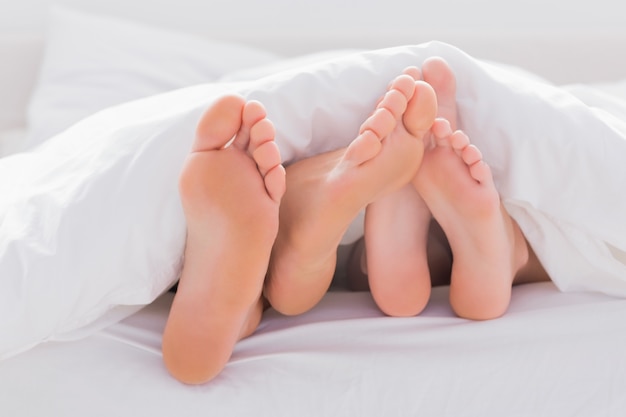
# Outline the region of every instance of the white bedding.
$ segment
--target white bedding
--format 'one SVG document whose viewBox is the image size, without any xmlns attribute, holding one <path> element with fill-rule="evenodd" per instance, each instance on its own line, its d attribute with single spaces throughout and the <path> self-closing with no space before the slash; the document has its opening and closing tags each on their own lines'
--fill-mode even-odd
<svg viewBox="0 0 626 417">
<path fill-rule="evenodd" d="M 383 318 L 368 293 L 330 292 L 313 311 L 298 317 L 283 317 L 269 310 L 255 335 L 239 343 L 228 366 L 213 382 L 197 387 L 182 386 L 168 375 L 161 361 L 160 350 L 161 334 L 173 294 L 167 294 L 132 317 L 86 339 L 70 343 L 50 343 L 0 363 L 0 415 L 5 416 L 195 416 L 399 416 L 515 416 L 540 417 L 568 416 L 619 417 L 626 407 L 626 355 L 626 300 L 591 294 L 561 293 L 550 282 L 515 287 L 509 313 L 501 319 L 485 322 L 474 322 L 456 318 L 448 307 L 448 287 L 437 287 L 425 312 L 417 318 Z"/>
<path fill-rule="evenodd" d="M 175 277 L 174 267 L 155 284 L 148 271 L 176 261 L 182 246 L 183 219 L 176 202 L 175 177 L 190 140 L 195 116 L 211 100 L 200 87 L 190 90 L 103 113 L 100 135 L 121 146 L 90 148 L 76 136 L 55 150 L 78 153 L 87 158 L 81 168 L 40 154 L 47 162 L 39 174 L 51 174 L 38 197 L 62 196 L 50 213 L 69 219 L 57 247 L 44 238 L 43 252 L 69 254 L 66 272 L 79 270 L 71 255 L 86 253 L 98 274 L 40 274 L 46 291 L 28 300 L 31 323 L 22 321 L 21 350 L 48 339 L 90 336 L 72 342 L 48 342 L 0 362 L 0 416 L 280 416 L 542 416 L 623 417 L 626 406 L 626 300 L 596 293 L 561 292 L 551 282 L 514 287 L 511 309 L 501 320 L 474 323 L 456 318 L 448 308 L 448 288 L 436 288 L 427 309 L 420 317 L 400 319 L 383 318 L 366 293 L 330 292 L 314 310 L 300 317 L 283 317 L 270 309 L 256 334 L 237 345 L 232 360 L 215 382 L 197 387 L 182 386 L 166 373 L 160 355 L 161 335 L 172 295 L 167 293 L 128 319 L 103 330 L 98 328 L 117 319 L 111 309 L 123 315 L 154 299 Z M 562 289 L 590 288 L 621 295 L 624 281 L 624 155 L 613 154 L 617 169 L 607 162 L 622 128 L 607 112 L 626 120 L 626 81 L 535 90 L 528 74 L 495 76 L 500 70 L 466 63 L 451 57 L 466 78 L 461 83 L 463 125 L 487 153 L 511 210 L 543 253 Z M 512 5 L 498 1 L 409 3 L 399 0 L 363 7 L 363 2 L 323 0 L 305 5 L 276 0 L 200 2 L 196 1 L 53 0 L 83 10 L 129 17 L 222 40 L 239 40 L 289 55 L 340 47 L 375 47 L 444 39 L 477 56 L 523 66 L 557 82 L 625 79 L 623 5 L 607 0 L 582 5 L 558 0 L 539 0 Z M 359 83 L 340 65 L 297 80 L 278 76 L 281 88 L 262 83 L 239 91 L 264 100 L 279 127 L 279 142 L 290 161 L 336 145 L 335 139 L 347 141 L 395 71 L 403 66 L 406 57 L 383 64 L 369 62 L 360 75 L 379 75 L 374 82 Z M 157 93 L 154 88 L 173 88 L 211 61 L 193 54 L 195 40 L 182 49 L 190 71 L 171 73 L 171 62 L 153 62 L 162 54 L 145 55 L 122 37 L 127 29 L 152 48 L 168 43 L 166 31 L 157 36 L 132 25 L 107 38 L 108 27 L 83 18 L 57 26 L 76 49 L 59 47 L 55 70 L 83 69 L 80 79 L 60 72 L 46 80 L 76 88 L 54 90 L 59 101 L 42 102 L 61 111 L 76 103 L 75 111 L 106 95 L 80 96 L 83 87 L 114 86 L 98 93 Z M 0 128 L 0 156 L 23 147 L 25 112 L 41 58 L 40 32 L 49 0 L 29 0 L 0 6 Z M 138 212 L 165 200 L 165 210 L 146 216 L 125 216 L 125 221 L 139 220 L 151 245 L 143 252 L 128 243 L 130 227 L 101 220 L 135 206 Z M 0 357 L 10 308 L 20 303 L 6 288 L 26 289 L 0 271 Z M 112 247 L 130 249 L 131 260 L 118 252 L 94 253 L 93 231 L 122 232 Z M 563 105 L 583 111 L 567 124 L 593 119 L 574 132 L 554 128 L 552 114 Z M 75 202 L 54 185 L 60 171 L 68 173 L 85 205 L 73 212 L 63 211 Z M 127 206 L 97 199 L 104 189 L 128 194 Z M 311 93 L 344 100 L 322 101 L 310 129 Z M 586 154 L 570 153 L 568 140 L 595 140 Z M 245 62 L 244 49 L 236 49 L 214 68 Z M 99 157 L 114 150 L 129 157 L 121 163 L 108 165 Z M 535 140 L 527 151 L 509 146 L 525 132 Z M 128 133 L 142 132 L 151 138 L 144 148 L 128 140 Z M 49 210 L 51 198 L 34 198 L 28 210 Z M 11 186 L 20 176 L 10 169 L 0 174 L 0 184 Z M 69 30 L 87 23 L 103 41 Z M 19 258 L 25 266 L 55 269 L 35 258 Z M 155 184 L 149 193 L 136 192 L 145 177 Z M 191 104 L 176 114 L 173 105 L 192 96 Z M 322 138 L 320 148 L 308 147 L 308 137 Z M 360 235 L 360 224 L 356 221 L 347 242 Z M 259 74 L 252 72 L 226 75 L 229 80 Z M 105 118 L 133 111 L 111 125 Z M 38 120 L 54 115 L 41 105 Z M 323 94 L 345 79 L 335 96 Z M 494 100 L 494 84 L 508 99 Z M 164 144 L 160 159 L 147 152 Z M 150 116 L 150 105 L 169 104 Z M 502 176 L 511 168 L 519 182 Z M 299 115 L 283 118 L 284 106 Z M 581 194 L 590 190 L 600 195 L 600 200 Z M 87 285 L 72 287 L 69 276 Z M 84 241 L 76 240 L 75 229 L 84 232 Z M 101 181 L 88 182 L 93 169 Z M 534 203 L 540 199 L 546 204 L 540 211 Z M 93 119 L 82 132 L 93 132 Z M 579 163 L 596 154 L 593 164 Z M 550 191 L 530 203 L 540 190 Z M 157 217 L 170 219 L 153 227 Z M 90 322 L 106 310 L 101 322 Z M 87 318 L 85 308 L 98 313 Z M 567 201 L 583 201 L 583 208 Z M 530 108 L 517 105 L 536 101 Z"/>
<path fill-rule="evenodd" d="M 17 129 L 11 129 L 0 131 L 0 157 L 7 156 L 23 150 L 27 135 L 27 130 L 25 129 L 15 128 Z"/>
<path fill-rule="evenodd" d="M 440 55 L 448 60 L 457 75 L 460 124 L 483 152 L 509 213 L 515 218 L 559 289 L 597 291 L 616 296 L 626 296 L 626 266 L 621 260 L 626 247 L 626 201 L 625 186 L 626 124 L 606 111 L 588 106 L 562 88 L 557 88 L 523 72 L 481 62 L 447 44 L 433 43 L 356 53 L 244 83 L 200 85 L 110 108 L 86 119 L 32 151 L 0 160 L 0 191 L 5 197 L 0 208 L 5 220 L 0 238 L 0 275 L 13 292 L 0 294 L 2 309 L 0 355 L 7 356 L 47 340 L 57 340 L 84 334 L 85 329 L 110 323 L 139 305 L 147 304 L 177 280 L 184 243 L 185 227 L 175 182 L 191 143 L 196 120 L 207 105 L 222 92 L 236 92 L 264 103 L 277 132 L 276 141 L 286 162 L 347 145 L 356 135 L 359 127 L 391 79 L 409 65 L 419 65 L 427 56 Z M 45 219 L 45 227 L 33 227 Z M 22 313 L 40 311 L 38 315 Z"/>
</svg>

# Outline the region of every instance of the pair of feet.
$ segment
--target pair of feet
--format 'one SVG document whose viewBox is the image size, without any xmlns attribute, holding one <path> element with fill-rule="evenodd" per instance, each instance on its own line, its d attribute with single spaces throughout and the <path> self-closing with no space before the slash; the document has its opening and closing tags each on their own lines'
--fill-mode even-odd
<svg viewBox="0 0 626 417">
<path fill-rule="evenodd" d="M 509 301 L 512 278 L 528 257 L 522 233 L 502 208 L 489 170 L 465 134 L 455 130 L 456 116 L 454 75 L 444 60 L 431 59 L 423 64 L 423 76 L 417 68 L 410 68 L 392 82 L 371 116 L 364 122 L 356 139 L 346 148 L 300 161 L 284 170 L 274 138 L 274 129 L 261 104 L 232 95 L 219 99 L 206 111 L 198 125 L 196 139 L 180 178 L 180 193 L 188 229 L 183 271 L 164 334 L 163 353 L 166 366 L 177 379 L 189 383 L 200 383 L 215 377 L 227 363 L 236 341 L 254 332 L 261 318 L 264 297 L 281 313 L 298 314 L 310 309 L 321 299 L 330 285 L 336 264 L 336 250 L 346 229 L 362 208 L 366 208 L 367 267 L 373 296 L 382 310 L 391 315 L 419 314 L 429 297 L 430 283 L 427 256 L 428 226 L 433 216 L 440 223 L 450 242 L 455 261 L 452 267 L 451 301 L 458 314 L 470 318 L 489 318 L 474 314 L 477 306 L 488 305 L 490 315 L 501 315 Z"/>
<path fill-rule="evenodd" d="M 424 309 L 429 299 L 432 282 L 449 280 L 450 286 L 450 304 L 459 317 L 480 320 L 495 318 L 503 314 L 509 306 L 512 285 L 519 273 L 528 262 L 531 252 L 520 229 L 504 209 L 494 183 L 490 168 L 482 159 L 481 153 L 464 132 L 457 130 L 456 81 L 453 72 L 446 62 L 437 57 L 424 62 L 421 75 L 418 69 L 409 69 L 411 75 L 417 79 L 421 77 L 434 89 L 437 99 L 437 116 L 428 132 L 421 137 L 426 147 L 419 170 L 411 182 L 401 189 L 369 205 L 366 209 L 364 247 L 362 265 L 367 274 L 371 292 L 381 310 L 392 316 L 410 316 L 418 314 Z M 437 237 L 436 229 L 443 230 L 444 238 Z"/>
</svg>

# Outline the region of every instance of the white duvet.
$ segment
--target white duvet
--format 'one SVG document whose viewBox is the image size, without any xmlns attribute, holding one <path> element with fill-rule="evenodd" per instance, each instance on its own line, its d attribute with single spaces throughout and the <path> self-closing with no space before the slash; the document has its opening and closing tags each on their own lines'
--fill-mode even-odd
<svg viewBox="0 0 626 417">
<path fill-rule="evenodd" d="M 626 103 L 588 89 L 579 94 L 590 106 L 566 89 L 554 87 L 529 74 L 475 60 L 456 48 L 438 42 L 354 54 L 283 72 L 256 81 L 197 86 L 108 109 L 84 120 L 32 152 L 0 159 L 0 282 L 5 289 L 0 294 L 0 357 L 10 355 L 46 340 L 76 337 L 128 314 L 127 306 L 148 304 L 177 279 L 184 242 L 185 226 L 176 188 L 177 176 L 191 142 L 196 120 L 217 95 L 232 91 L 263 102 L 277 129 L 277 139 L 286 163 L 349 144 L 391 79 L 409 65 L 420 65 L 424 58 L 438 54 L 449 61 L 457 76 L 460 125 L 480 149 L 491 168 L 506 207 L 518 222 L 559 289 L 596 291 L 618 296 L 626 296 L 626 222 L 623 215 L 626 211 L 626 123 L 615 115 L 626 113 Z"/>
</svg>

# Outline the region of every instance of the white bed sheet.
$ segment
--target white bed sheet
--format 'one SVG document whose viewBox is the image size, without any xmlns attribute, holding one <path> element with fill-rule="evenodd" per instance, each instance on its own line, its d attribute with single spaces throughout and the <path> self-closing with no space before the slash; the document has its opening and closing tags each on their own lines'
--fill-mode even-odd
<svg viewBox="0 0 626 417">
<path fill-rule="evenodd" d="M 299 317 L 286 317 L 269 310 L 256 333 L 238 344 L 229 365 L 213 382 L 197 387 L 184 386 L 170 377 L 162 365 L 160 351 L 161 335 L 173 294 L 167 294 L 133 316 L 84 340 L 66 343 L 50 343 L 0 363 L 0 416 L 17 416 L 189 416 L 410 416 L 622 416 L 626 406 L 626 300 L 596 294 L 560 293 L 550 282 L 515 287 L 510 311 L 501 319 L 484 322 L 465 321 L 454 316 L 448 305 L 448 287 L 437 287 L 424 314 L 413 318 L 390 318 L 381 316 L 368 293 L 330 292 L 314 310 Z"/>
</svg>

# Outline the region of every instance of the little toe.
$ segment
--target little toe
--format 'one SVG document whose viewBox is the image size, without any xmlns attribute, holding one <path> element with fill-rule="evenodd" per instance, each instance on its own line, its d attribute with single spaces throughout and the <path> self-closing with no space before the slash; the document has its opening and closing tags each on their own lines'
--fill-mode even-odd
<svg viewBox="0 0 626 417">
<path fill-rule="evenodd" d="M 264 179 L 265 187 L 268 194 L 273 201 L 279 203 L 283 196 L 285 192 L 286 188 L 286 175 L 285 168 L 281 165 L 276 165 L 265 174 Z"/>
</svg>

